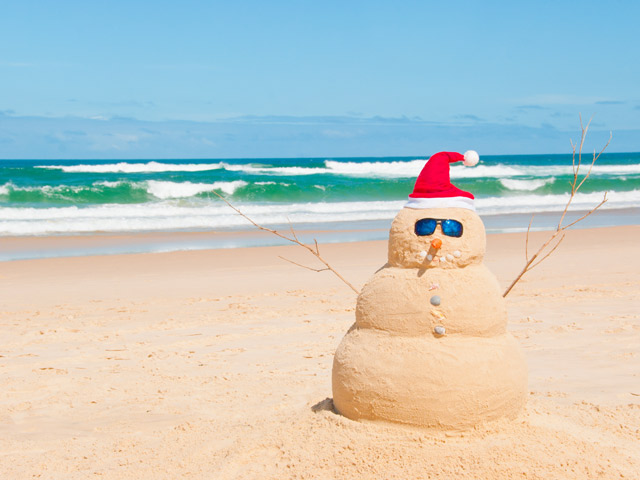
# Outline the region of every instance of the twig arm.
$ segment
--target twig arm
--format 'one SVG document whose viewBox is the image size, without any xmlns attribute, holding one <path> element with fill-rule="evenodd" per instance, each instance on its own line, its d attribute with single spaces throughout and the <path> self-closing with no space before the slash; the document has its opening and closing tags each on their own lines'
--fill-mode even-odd
<svg viewBox="0 0 640 480">
<path fill-rule="evenodd" d="M 531 266 L 542 252 L 553 240 L 560 232 L 556 231 L 552 235 L 538 250 L 526 263 L 520 272 L 505 291 L 502 297 L 506 297 L 507 295 L 521 278 L 523 277 L 525 273 L 531 269 Z"/>
<path fill-rule="evenodd" d="M 603 200 L 595 207 L 591 210 L 576 220 L 569 224 L 565 226 L 562 230 L 565 230 L 569 228 L 587 217 L 593 213 L 597 210 L 605 203 L 608 201 L 607 196 L 607 192 L 605 192 Z"/>
<path fill-rule="evenodd" d="M 289 237 L 278 232 L 258 224 L 242 212 L 221 195 L 215 191 L 210 191 L 227 204 L 233 210 L 248 221 L 257 228 L 275 235 L 281 238 L 304 248 L 318 259 L 327 268 L 321 269 L 313 269 L 284 258 L 280 257 L 289 262 L 301 267 L 316 271 L 330 271 L 349 287 L 357 294 L 360 292 L 329 264 L 320 254 L 317 240 L 314 239 L 315 249 L 299 241 L 297 236 L 290 222 L 289 221 L 290 227 L 293 237 Z"/>
<path fill-rule="evenodd" d="M 541 258 L 535 263 L 530 264 L 529 269 L 530 270 L 534 268 L 551 255 L 557 248 L 564 239 L 566 234 L 562 234 L 562 235 L 554 246 Z"/>
<path fill-rule="evenodd" d="M 326 268 L 318 269 L 301 264 L 281 256 L 278 256 L 278 258 L 293 264 L 302 268 L 303 268 L 316 272 L 328 271 L 330 269 Z"/>
<path fill-rule="evenodd" d="M 525 260 L 527 264 L 529 260 L 528 248 L 530 232 L 533 220 L 535 215 L 532 215 L 531 219 L 529 223 L 526 235 L 525 250 Z"/>
<path fill-rule="evenodd" d="M 537 266 L 543 261 L 547 259 L 558 247 L 564 239 L 566 230 L 580 222 L 600 208 L 607 200 L 607 193 L 606 191 L 601 202 L 585 214 L 567 225 L 563 225 L 564 219 L 575 196 L 578 191 L 590 176 L 594 165 L 597 160 L 611 142 L 612 136 L 611 132 L 609 138 L 605 145 L 597 155 L 594 150 L 593 159 L 586 174 L 579 181 L 580 168 L 582 164 L 582 153 L 586 136 L 591 120 L 584 126 L 580 115 L 581 138 L 578 146 L 571 141 L 572 151 L 572 168 L 573 178 L 569 197 L 558 222 L 556 229 L 550 237 L 538 250 L 532 257 L 529 257 L 529 239 L 533 216 L 527 229 L 525 243 L 525 265 L 503 294 L 505 298 L 521 278 L 529 271 Z M 550 246 L 555 238 L 561 234 L 560 239 L 552 246 Z M 576 162 L 576 152 L 578 157 Z"/>
</svg>

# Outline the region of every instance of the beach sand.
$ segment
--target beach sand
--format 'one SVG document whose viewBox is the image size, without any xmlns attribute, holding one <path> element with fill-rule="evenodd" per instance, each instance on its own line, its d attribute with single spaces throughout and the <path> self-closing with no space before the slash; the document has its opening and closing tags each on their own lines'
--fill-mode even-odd
<svg viewBox="0 0 640 480">
<path fill-rule="evenodd" d="M 507 297 L 510 330 L 522 345 L 529 367 L 528 405 L 517 419 L 500 421 L 465 432 L 443 432 L 389 424 L 350 421 L 331 410 L 331 370 L 334 351 L 354 319 L 356 294 L 328 272 L 311 272 L 281 260 L 279 256 L 315 266 L 312 257 L 296 246 L 29 260 L 0 263 L 0 479 L 145 479 L 207 478 L 220 480 L 237 478 L 356 479 L 513 479 L 640 478 L 640 226 L 570 231 L 560 248 L 547 260 L 527 275 Z M 358 288 L 386 261 L 387 241 L 321 245 L 325 258 Z M 489 235 L 486 263 L 506 288 L 524 263 L 524 234 Z M 532 233 L 531 248 L 537 246 L 549 233 Z"/>
</svg>

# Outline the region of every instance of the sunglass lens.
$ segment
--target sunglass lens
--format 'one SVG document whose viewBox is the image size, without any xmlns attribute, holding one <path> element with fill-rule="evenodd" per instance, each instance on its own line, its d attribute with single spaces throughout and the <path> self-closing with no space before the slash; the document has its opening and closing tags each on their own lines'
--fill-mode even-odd
<svg viewBox="0 0 640 480">
<path fill-rule="evenodd" d="M 419 236 L 424 236 L 433 234 L 435 230 L 438 222 L 434 219 L 421 219 L 416 222 L 415 227 L 415 233 Z"/>
<path fill-rule="evenodd" d="M 455 237 L 461 237 L 463 228 L 461 223 L 455 220 L 448 219 L 443 221 L 442 222 L 441 227 L 444 234 L 448 236 Z"/>
</svg>

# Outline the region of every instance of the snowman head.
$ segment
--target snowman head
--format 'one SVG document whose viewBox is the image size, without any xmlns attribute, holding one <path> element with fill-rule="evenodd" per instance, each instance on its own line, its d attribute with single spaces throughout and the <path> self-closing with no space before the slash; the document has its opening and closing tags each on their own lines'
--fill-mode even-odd
<svg viewBox="0 0 640 480">
<path fill-rule="evenodd" d="M 474 196 L 452 185 L 450 181 L 449 164 L 460 161 L 469 167 L 477 164 L 479 158 L 477 152 L 469 151 L 463 155 L 455 152 L 439 152 L 430 157 L 417 178 L 413 193 L 409 195 L 409 201 L 395 219 L 391 227 L 389 246 L 389 263 L 393 266 L 409 268 L 454 268 L 482 262 L 485 249 L 485 232 L 483 223 L 475 211 Z"/>
<path fill-rule="evenodd" d="M 424 209 L 404 208 L 397 214 L 391 226 L 389 242 L 388 261 L 391 266 L 407 268 L 457 268 L 482 262 L 486 246 L 486 236 L 483 222 L 474 211 L 463 208 L 428 208 Z"/>
</svg>

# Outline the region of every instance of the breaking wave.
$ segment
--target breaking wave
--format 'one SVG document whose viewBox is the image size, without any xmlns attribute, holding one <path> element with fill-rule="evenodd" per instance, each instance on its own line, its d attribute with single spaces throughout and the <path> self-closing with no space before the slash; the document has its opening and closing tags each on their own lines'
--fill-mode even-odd
<svg viewBox="0 0 640 480">
<path fill-rule="evenodd" d="M 144 163 L 133 163 L 123 162 L 108 164 L 50 165 L 42 165 L 35 168 L 54 170 L 60 170 L 67 173 L 153 173 L 176 172 L 202 172 L 216 170 L 256 175 L 292 176 L 323 175 L 337 175 L 361 178 L 415 178 L 424 166 L 427 158 L 404 161 L 369 161 L 361 162 L 326 160 L 316 166 L 286 166 L 255 163 L 237 164 L 228 162 L 179 164 L 153 161 Z M 514 166 L 499 163 L 492 165 L 479 165 L 470 169 L 460 164 L 451 164 L 451 178 L 505 178 L 523 176 L 555 176 L 572 174 L 572 165 L 524 165 Z M 592 175 L 611 175 L 640 174 L 640 165 L 618 164 L 620 165 L 595 165 L 592 170 Z M 586 173 L 589 165 L 583 165 L 582 172 Z"/>
<path fill-rule="evenodd" d="M 195 229 L 252 228 L 247 220 L 236 214 L 225 205 L 207 200 L 199 205 L 180 205 L 180 198 L 147 204 L 56 207 L 52 208 L 0 208 L 0 235 L 37 235 L 71 233 L 152 231 Z M 402 201 L 395 201 L 271 204 L 244 203 L 238 205 L 244 213 L 262 225 L 286 225 L 290 221 L 294 224 L 315 224 L 380 220 L 391 220 L 406 203 Z M 568 195 L 537 195 L 531 194 L 513 197 L 492 197 L 476 199 L 476 207 L 480 215 L 497 215 L 513 213 L 549 212 L 564 208 Z M 602 208 L 623 208 L 640 207 L 640 189 L 626 192 L 609 192 L 609 200 Z M 578 192 L 570 210 L 590 209 L 602 199 L 603 191 L 584 194 Z"/>
</svg>

